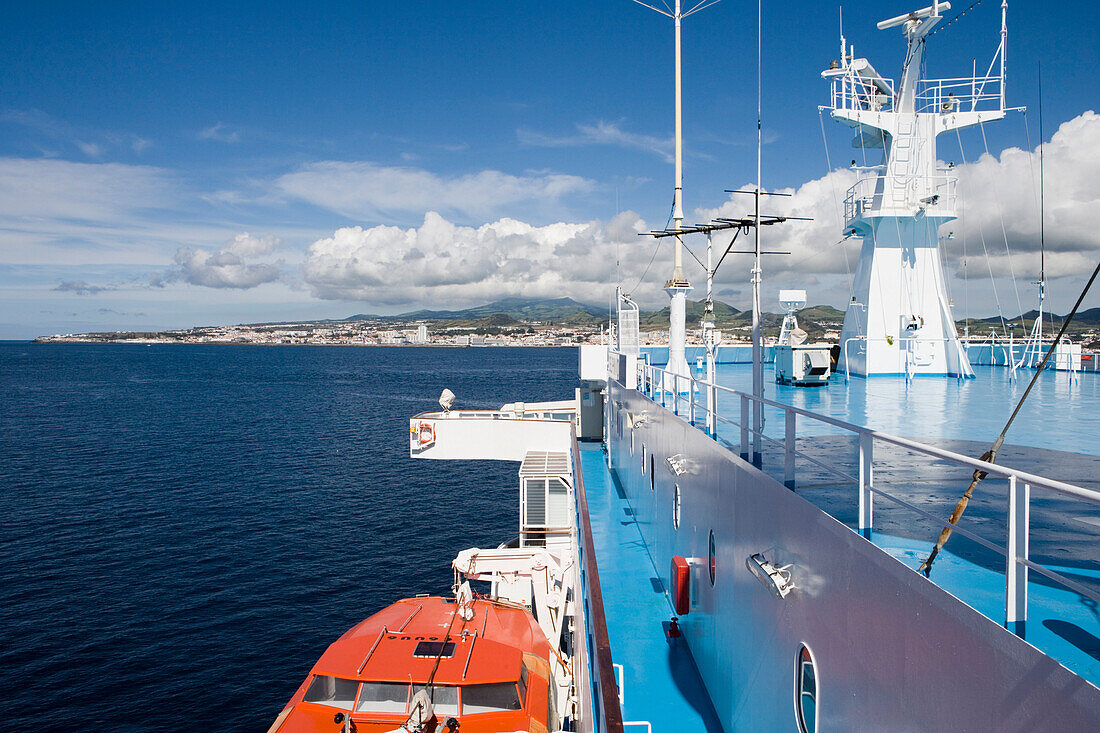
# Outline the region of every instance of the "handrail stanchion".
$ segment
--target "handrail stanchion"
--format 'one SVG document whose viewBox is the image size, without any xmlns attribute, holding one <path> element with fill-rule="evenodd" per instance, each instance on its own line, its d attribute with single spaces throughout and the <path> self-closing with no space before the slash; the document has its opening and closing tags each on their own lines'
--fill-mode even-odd
<svg viewBox="0 0 1100 733">
<path fill-rule="evenodd" d="M 717 434 L 717 390 L 714 384 L 708 384 L 707 424 L 708 433 L 714 439 Z"/>
<path fill-rule="evenodd" d="M 741 446 L 741 457 L 747 461 L 749 457 L 749 398 L 745 395 L 741 395 L 741 416 L 740 420 Z"/>
<path fill-rule="evenodd" d="M 868 433 L 859 433 L 858 462 L 858 500 L 859 508 L 858 515 L 859 531 L 867 539 L 871 538 L 873 522 L 873 436 Z"/>
<path fill-rule="evenodd" d="M 795 453 L 796 431 L 796 414 L 790 410 L 785 410 L 785 435 L 784 482 L 787 487 L 792 489 L 795 488 Z"/>
<path fill-rule="evenodd" d="M 1023 638 L 1027 614 L 1028 584 L 1028 568 L 1019 561 L 1028 559 L 1029 523 L 1029 501 L 1030 487 L 1027 483 L 1019 482 L 1016 476 L 1008 476 L 1008 520 L 1007 533 L 1005 595 L 1005 628 Z"/>
<path fill-rule="evenodd" d="M 696 421 L 695 414 L 695 378 L 693 374 L 689 374 L 688 421 L 693 427 Z"/>
<path fill-rule="evenodd" d="M 672 396 L 673 404 L 673 413 L 678 416 L 680 407 L 680 396 L 679 381 L 680 377 L 679 373 L 673 372 L 673 381 L 672 386 L 673 392 Z"/>
</svg>

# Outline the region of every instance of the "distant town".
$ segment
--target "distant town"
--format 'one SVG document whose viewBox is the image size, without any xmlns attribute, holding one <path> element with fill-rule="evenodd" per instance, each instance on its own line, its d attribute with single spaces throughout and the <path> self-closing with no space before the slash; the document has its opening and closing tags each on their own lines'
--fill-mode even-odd
<svg viewBox="0 0 1100 733">
<path fill-rule="evenodd" d="M 585 305 L 567 298 L 542 300 L 511 298 L 456 312 L 423 310 L 392 316 L 357 314 L 344 319 L 196 327 L 159 331 L 119 331 L 41 336 L 36 342 L 300 345 L 379 346 L 436 346 L 447 347 L 504 346 L 557 347 L 602 342 L 606 337 L 608 316 L 605 309 Z M 799 325 L 813 341 L 838 343 L 844 313 L 829 306 L 812 306 L 796 311 Z M 999 318 L 975 319 L 957 323 L 960 334 L 967 333 L 973 338 L 984 339 L 994 330 L 1000 340 L 1008 329 L 1017 340 L 1025 340 L 1035 316 L 1031 312 L 1006 323 Z M 713 318 L 725 344 L 750 341 L 752 314 L 715 301 Z M 668 309 L 640 313 L 641 338 L 643 345 L 667 345 Z M 1100 347 L 1097 325 L 1100 320 L 1100 307 L 1079 313 L 1069 334 L 1089 349 Z M 701 330 L 697 327 L 704 311 L 702 301 L 687 302 L 688 344 L 701 344 Z M 764 312 L 761 317 L 766 341 L 775 341 L 784 315 Z M 1062 319 L 1053 316 L 1047 338 L 1051 337 Z"/>
</svg>

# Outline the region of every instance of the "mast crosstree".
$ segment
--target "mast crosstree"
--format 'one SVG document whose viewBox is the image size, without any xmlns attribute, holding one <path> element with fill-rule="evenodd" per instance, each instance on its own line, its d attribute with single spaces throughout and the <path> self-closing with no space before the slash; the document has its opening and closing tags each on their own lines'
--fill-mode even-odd
<svg viewBox="0 0 1100 733">
<path fill-rule="evenodd" d="M 830 112 L 831 117 L 855 129 L 854 148 L 883 150 L 882 164 L 854 166 L 859 176 L 844 200 L 844 234 L 864 239 L 841 335 L 840 369 L 856 375 L 927 375 L 973 377 L 973 371 L 956 329 L 939 251 L 939 227 L 957 217 L 957 180 L 950 165 L 941 168 L 937 163 L 936 138 L 939 134 L 998 120 L 1005 116 L 1006 1 L 1001 1 L 1001 42 L 984 76 L 932 80 L 920 78 L 927 38 L 951 4 L 944 2 L 877 23 L 879 30 L 901 27 L 907 41 L 907 53 L 899 84 L 880 75 L 866 58 L 857 58 L 841 34 L 841 59 L 821 74 L 831 82 Z"/>
</svg>

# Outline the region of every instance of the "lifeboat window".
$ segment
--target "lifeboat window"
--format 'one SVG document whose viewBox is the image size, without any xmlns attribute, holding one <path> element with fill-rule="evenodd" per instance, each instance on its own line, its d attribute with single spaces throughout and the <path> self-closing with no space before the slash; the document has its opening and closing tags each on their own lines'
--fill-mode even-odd
<svg viewBox="0 0 1100 733">
<path fill-rule="evenodd" d="M 495 684 L 471 685 L 462 687 L 462 714 L 471 714 L 523 709 L 516 683 L 497 683 Z"/>
<path fill-rule="evenodd" d="M 816 673 L 811 651 L 803 644 L 798 655 L 796 673 L 796 713 L 800 731 L 804 733 L 815 733 L 817 720 L 817 709 L 816 704 L 817 692 Z"/>
<path fill-rule="evenodd" d="M 321 675 L 315 675 L 303 698 L 303 701 L 321 704 L 345 710 L 351 710 L 354 704 L 359 682 L 356 681 Z"/>
<path fill-rule="evenodd" d="M 427 641 L 418 642 L 413 652 L 413 657 L 442 658 L 450 658 L 454 656 L 455 650 L 455 642 Z"/>
<path fill-rule="evenodd" d="M 365 682 L 362 686 L 362 690 L 356 710 L 377 713 L 392 713 L 405 714 L 407 705 L 409 685 L 405 683 L 371 682 Z"/>
<path fill-rule="evenodd" d="M 458 694 L 458 688 L 454 686 L 435 685 L 433 690 L 429 690 L 429 693 L 435 713 L 442 716 L 453 715 L 459 715 Z M 415 696 L 424 687 L 418 686 L 414 686 L 412 690 L 412 696 Z"/>
</svg>

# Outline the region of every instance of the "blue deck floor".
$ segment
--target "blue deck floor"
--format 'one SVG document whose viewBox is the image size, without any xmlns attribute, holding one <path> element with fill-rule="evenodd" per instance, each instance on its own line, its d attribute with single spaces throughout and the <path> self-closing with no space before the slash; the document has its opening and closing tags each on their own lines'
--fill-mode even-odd
<svg viewBox="0 0 1100 733">
<path fill-rule="evenodd" d="M 586 444 L 581 447 L 581 462 L 613 662 L 622 665 L 622 708 L 624 721 L 648 721 L 654 731 L 722 731 L 721 726 L 684 640 L 667 638 L 667 625 L 674 612 L 665 591 L 661 573 L 656 570 L 643 540 L 628 503 L 616 486 L 607 468 L 601 446 Z"/>
</svg>

